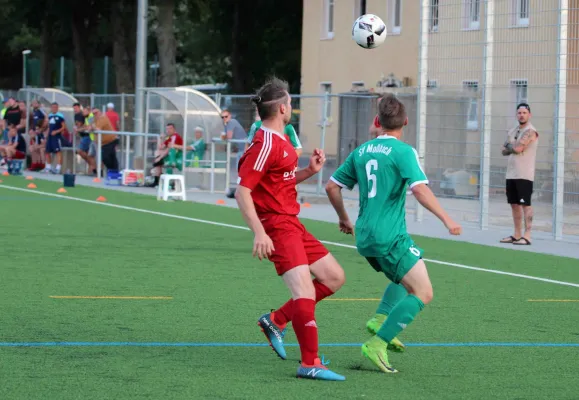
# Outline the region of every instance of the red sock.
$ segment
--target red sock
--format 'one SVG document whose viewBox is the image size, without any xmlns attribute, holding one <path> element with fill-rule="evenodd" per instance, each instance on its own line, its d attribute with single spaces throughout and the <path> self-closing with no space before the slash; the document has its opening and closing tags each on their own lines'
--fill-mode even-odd
<svg viewBox="0 0 579 400">
<path fill-rule="evenodd" d="M 276 311 L 274 311 L 273 316 L 274 322 L 282 329 L 292 320 L 294 304 L 294 300 L 290 299 Z M 315 289 L 316 299 L 316 303 L 319 302 L 327 297 L 331 296 L 334 292 L 322 283 L 315 279 L 314 278 L 313 283 Z"/>
<path fill-rule="evenodd" d="M 318 359 L 318 333 L 315 318 L 315 301 L 311 299 L 299 298 L 294 301 L 293 329 L 294 329 L 301 351 L 301 360 L 303 365 L 314 365 L 316 357 Z"/>
<path fill-rule="evenodd" d="M 317 280 L 318 279 L 314 279 L 313 284 L 315 288 L 316 299 L 316 303 L 317 303 L 330 296 L 334 294 L 334 292 L 325 285 Z"/>
</svg>

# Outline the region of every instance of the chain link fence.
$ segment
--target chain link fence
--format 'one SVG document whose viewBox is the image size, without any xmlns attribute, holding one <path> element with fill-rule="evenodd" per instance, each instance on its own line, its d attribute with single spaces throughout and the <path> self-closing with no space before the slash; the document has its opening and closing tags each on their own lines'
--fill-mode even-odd
<svg viewBox="0 0 579 400">
<path fill-rule="evenodd" d="M 557 240 L 567 235 L 579 236 L 579 3 L 566 1 L 504 0 L 420 0 L 420 13 L 416 23 L 420 30 L 418 74 L 407 82 L 417 82 L 411 87 L 378 88 L 375 92 L 393 92 L 405 103 L 411 123 L 405 129 L 404 140 L 416 147 L 434 191 L 442 200 L 443 204 L 463 221 L 478 225 L 482 230 L 492 226 L 512 227 L 512 219 L 505 195 L 505 177 L 507 158 L 500 154 L 508 129 L 516 126 L 516 104 L 528 101 L 532 110 L 532 122 L 539 134 L 533 201 L 535 211 L 534 230 L 552 233 Z M 348 92 L 292 95 L 292 122 L 303 145 L 302 167 L 315 148 L 324 148 L 328 160 L 321 174 L 300 185 L 301 192 L 324 195 L 323 187 L 331 175 L 350 152 L 369 138 L 368 129 L 376 112 L 376 93 Z M 134 95 L 74 94 L 80 102 L 103 108 L 111 101 L 122 118 L 125 132 L 133 129 Z M 227 108 L 247 131 L 256 118 L 250 95 L 213 93 L 209 95 L 221 109 Z M 233 148 L 229 158 L 229 185 L 236 181 L 236 155 Z M 422 210 L 409 196 L 407 208 L 418 220 L 422 220 Z M 216 159 L 227 159 L 226 145 L 215 145 Z M 219 136 L 217 130 L 210 135 Z"/>
</svg>

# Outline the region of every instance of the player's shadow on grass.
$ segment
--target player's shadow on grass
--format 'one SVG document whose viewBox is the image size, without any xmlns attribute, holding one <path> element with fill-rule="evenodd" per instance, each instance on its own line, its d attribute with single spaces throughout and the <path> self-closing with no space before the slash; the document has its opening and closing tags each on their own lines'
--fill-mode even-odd
<svg viewBox="0 0 579 400">
<path fill-rule="evenodd" d="M 360 363 L 353 363 L 348 366 L 347 369 L 354 371 L 372 372 L 376 373 L 380 373 L 382 372 L 371 366 Z"/>
</svg>

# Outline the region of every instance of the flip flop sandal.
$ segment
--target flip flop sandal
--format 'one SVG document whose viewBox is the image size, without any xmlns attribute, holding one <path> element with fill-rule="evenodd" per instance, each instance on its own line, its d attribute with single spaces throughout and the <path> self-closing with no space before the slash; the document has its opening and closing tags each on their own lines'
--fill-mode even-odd
<svg viewBox="0 0 579 400">
<path fill-rule="evenodd" d="M 520 245 L 518 246 L 525 245 L 531 245 L 531 242 L 527 239 L 523 237 L 518 240 L 513 242 L 512 244 L 515 245 Z"/>
<path fill-rule="evenodd" d="M 509 236 L 509 237 L 504 238 L 500 240 L 500 243 L 509 244 L 511 244 L 520 240 L 520 238 L 518 239 L 513 236 Z"/>
</svg>

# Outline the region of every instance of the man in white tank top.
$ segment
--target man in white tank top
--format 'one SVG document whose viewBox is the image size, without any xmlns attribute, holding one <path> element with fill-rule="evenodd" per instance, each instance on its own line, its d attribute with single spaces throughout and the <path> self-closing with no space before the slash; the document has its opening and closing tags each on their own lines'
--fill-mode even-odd
<svg viewBox="0 0 579 400">
<path fill-rule="evenodd" d="M 530 245 L 533 216 L 533 210 L 531 204 L 531 199 L 535 174 L 535 166 L 539 135 L 534 126 L 530 123 L 531 113 L 530 105 L 522 103 L 517 106 L 517 117 L 519 125 L 509 131 L 502 152 L 503 156 L 509 156 L 506 175 L 506 193 L 508 202 L 511 206 L 514 223 L 514 235 L 501 239 L 501 243 L 511 243 L 515 245 Z M 525 230 L 523 234 L 523 218 Z"/>
</svg>

